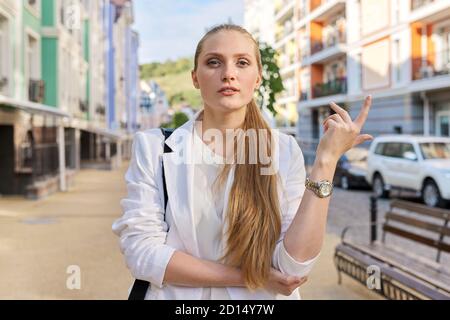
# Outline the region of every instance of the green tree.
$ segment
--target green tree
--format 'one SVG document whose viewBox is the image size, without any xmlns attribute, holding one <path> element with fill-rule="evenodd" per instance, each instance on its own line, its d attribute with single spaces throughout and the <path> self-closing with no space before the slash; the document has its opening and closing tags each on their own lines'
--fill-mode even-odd
<svg viewBox="0 0 450 320">
<path fill-rule="evenodd" d="M 185 113 L 181 112 L 175 112 L 174 114 L 171 122 L 169 122 L 161 124 L 161 127 L 168 128 L 177 128 L 179 127 L 189 120 L 189 118 Z"/>
<path fill-rule="evenodd" d="M 275 117 L 277 113 L 274 108 L 275 98 L 276 94 L 284 90 L 282 79 L 279 72 L 279 68 L 276 62 L 277 54 L 275 50 L 269 45 L 263 42 L 262 41 L 259 45 L 261 54 L 262 66 L 263 66 L 262 75 L 263 77 L 261 85 L 258 91 L 258 95 L 257 100 L 260 106 L 265 105 L 267 109 L 271 111 Z"/>
</svg>

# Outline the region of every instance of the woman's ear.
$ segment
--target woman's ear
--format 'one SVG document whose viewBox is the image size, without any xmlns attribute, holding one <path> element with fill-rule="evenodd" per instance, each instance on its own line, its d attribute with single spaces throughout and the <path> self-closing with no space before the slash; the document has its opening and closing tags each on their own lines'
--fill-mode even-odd
<svg viewBox="0 0 450 320">
<path fill-rule="evenodd" d="M 192 70 L 191 73 L 192 80 L 193 84 L 196 89 L 200 89 L 199 88 L 198 80 L 196 74 L 194 70 Z"/>
<path fill-rule="evenodd" d="M 260 75 L 258 75 L 256 83 L 255 91 L 258 90 L 262 82 L 262 76 Z"/>
</svg>

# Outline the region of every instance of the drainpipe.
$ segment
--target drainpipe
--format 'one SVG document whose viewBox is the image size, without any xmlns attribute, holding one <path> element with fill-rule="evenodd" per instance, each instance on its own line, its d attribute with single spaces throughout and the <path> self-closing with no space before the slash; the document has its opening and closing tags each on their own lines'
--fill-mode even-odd
<svg viewBox="0 0 450 320">
<path fill-rule="evenodd" d="M 420 96 L 423 101 L 424 120 L 423 127 L 423 131 L 425 136 L 429 136 L 430 134 L 430 122 L 429 124 L 430 118 L 430 109 L 429 100 L 427 97 L 425 92 L 423 90 L 421 93 L 420 91 Z"/>
</svg>

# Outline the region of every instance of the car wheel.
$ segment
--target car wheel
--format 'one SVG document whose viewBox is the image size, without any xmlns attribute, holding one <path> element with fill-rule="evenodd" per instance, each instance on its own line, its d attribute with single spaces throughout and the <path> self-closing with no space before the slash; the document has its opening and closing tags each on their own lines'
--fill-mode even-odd
<svg viewBox="0 0 450 320">
<path fill-rule="evenodd" d="M 346 176 L 342 176 L 340 182 L 340 187 L 345 190 L 349 190 L 349 182 L 347 177 Z"/>
<path fill-rule="evenodd" d="M 381 176 L 382 175 L 376 174 L 373 180 L 373 191 L 376 197 L 381 198 L 387 198 L 388 196 L 388 192 L 385 188 L 384 182 Z"/>
<path fill-rule="evenodd" d="M 428 206 L 433 207 L 443 207 L 445 206 L 445 202 L 441 197 L 438 186 L 436 184 L 433 180 L 427 180 L 424 185 L 422 192 L 422 199 L 424 203 Z"/>
</svg>

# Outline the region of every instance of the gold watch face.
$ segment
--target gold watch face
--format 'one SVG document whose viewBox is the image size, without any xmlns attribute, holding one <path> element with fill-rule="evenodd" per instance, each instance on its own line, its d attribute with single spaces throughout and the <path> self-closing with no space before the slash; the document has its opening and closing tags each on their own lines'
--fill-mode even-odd
<svg viewBox="0 0 450 320">
<path fill-rule="evenodd" d="M 326 182 L 327 183 L 322 183 L 320 186 L 320 192 L 323 196 L 327 196 L 331 193 L 332 189 L 332 185 L 331 184 Z"/>
</svg>

